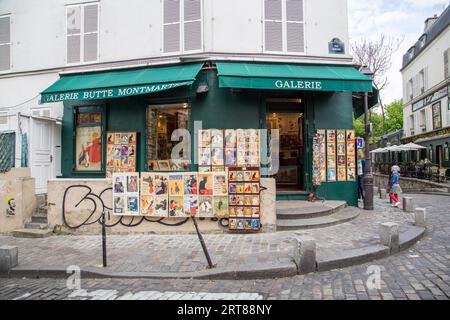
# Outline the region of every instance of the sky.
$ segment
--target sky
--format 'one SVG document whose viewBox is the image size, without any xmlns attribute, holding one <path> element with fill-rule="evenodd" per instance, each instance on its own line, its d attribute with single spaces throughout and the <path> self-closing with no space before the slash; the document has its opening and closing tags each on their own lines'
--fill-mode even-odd
<svg viewBox="0 0 450 320">
<path fill-rule="evenodd" d="M 419 38 L 423 34 L 424 22 L 426 18 L 431 17 L 435 14 L 440 15 L 444 10 L 446 6 L 450 4 L 449 0 L 348 0 L 349 20 L 349 31 L 352 42 L 362 38 L 372 39 L 374 40 L 378 38 L 383 34 L 402 40 L 399 50 L 393 55 L 393 64 L 388 74 L 390 84 L 382 93 L 383 102 L 388 103 L 398 99 L 402 98 L 402 79 L 400 71 L 402 64 L 402 56 Z"/>
</svg>

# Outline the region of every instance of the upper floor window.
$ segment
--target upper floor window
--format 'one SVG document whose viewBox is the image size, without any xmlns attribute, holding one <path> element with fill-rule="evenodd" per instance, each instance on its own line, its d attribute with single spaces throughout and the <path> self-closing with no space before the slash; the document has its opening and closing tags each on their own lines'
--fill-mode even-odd
<svg viewBox="0 0 450 320">
<path fill-rule="evenodd" d="M 444 78 L 450 78 L 450 68 L 449 64 L 450 58 L 450 48 L 444 52 Z"/>
<path fill-rule="evenodd" d="M 6 71 L 11 69 L 11 47 L 12 43 L 11 38 L 11 18 L 8 14 L 8 16 L 0 16 L 0 71 Z"/>
<path fill-rule="evenodd" d="M 201 50 L 203 46 L 202 17 L 202 0 L 163 0 L 163 53 L 179 53 L 197 51 Z"/>
<path fill-rule="evenodd" d="M 264 51 L 269 52 L 300 53 L 305 53 L 305 33 L 304 10 L 304 0 L 264 0 Z"/>
<path fill-rule="evenodd" d="M 66 8 L 67 18 L 67 63 L 94 62 L 98 60 L 99 24 L 99 3 L 89 3 L 87 4 L 69 6 Z"/>
</svg>

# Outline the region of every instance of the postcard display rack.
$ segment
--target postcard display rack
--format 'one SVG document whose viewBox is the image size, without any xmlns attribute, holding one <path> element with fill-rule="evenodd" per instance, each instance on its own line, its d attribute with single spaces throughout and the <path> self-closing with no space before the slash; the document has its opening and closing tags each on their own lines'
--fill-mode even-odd
<svg viewBox="0 0 450 320">
<path fill-rule="evenodd" d="M 356 166 L 355 135 L 354 130 L 318 130 L 316 135 L 313 140 L 313 184 L 318 185 L 322 182 L 351 181 L 356 181 Z"/>
<path fill-rule="evenodd" d="M 260 167 L 228 167 L 228 191 L 229 227 L 229 231 L 236 232 L 256 232 L 260 231 Z"/>
<path fill-rule="evenodd" d="M 136 146 L 137 132 L 107 132 L 107 152 L 106 173 L 106 177 L 109 178 L 111 177 L 113 173 L 136 172 L 136 154 L 137 150 Z"/>
</svg>

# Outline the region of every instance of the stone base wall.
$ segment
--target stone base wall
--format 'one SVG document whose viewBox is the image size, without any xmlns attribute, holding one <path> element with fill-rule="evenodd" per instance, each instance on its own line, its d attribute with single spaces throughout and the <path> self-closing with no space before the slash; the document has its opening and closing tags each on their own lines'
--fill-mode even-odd
<svg viewBox="0 0 450 320">
<path fill-rule="evenodd" d="M 450 188 L 444 185 L 432 182 L 425 180 L 406 177 L 400 176 L 400 186 L 404 192 L 418 192 L 437 191 L 438 188 L 442 192 L 450 192 Z M 374 174 L 374 186 L 381 188 L 386 188 L 389 180 L 389 176 L 381 174 Z"/>
<path fill-rule="evenodd" d="M 48 182 L 48 222 L 51 228 L 74 234 L 100 234 L 102 226 L 98 222 L 102 215 L 103 209 L 110 213 L 106 218 L 108 225 L 113 227 L 107 228 L 107 232 L 112 234 L 133 233 L 195 233 L 195 227 L 190 219 L 185 222 L 185 218 L 147 218 L 153 222 L 143 220 L 141 224 L 142 217 L 112 216 L 112 192 L 110 179 L 55 179 Z M 275 179 L 262 179 L 260 187 L 267 189 L 261 192 L 261 223 L 263 232 L 275 232 L 276 221 L 275 198 Z M 198 218 L 198 225 L 201 232 L 210 233 L 219 233 L 228 232 L 227 227 L 221 226 L 220 220 L 208 218 Z"/>
<path fill-rule="evenodd" d="M 36 208 L 35 185 L 35 179 L 31 177 L 31 173 L 30 168 L 12 168 L 11 170 L 5 173 L 0 173 L 0 234 L 6 234 L 11 232 L 16 229 L 23 228 L 26 221 L 30 219 L 32 214 Z"/>
</svg>

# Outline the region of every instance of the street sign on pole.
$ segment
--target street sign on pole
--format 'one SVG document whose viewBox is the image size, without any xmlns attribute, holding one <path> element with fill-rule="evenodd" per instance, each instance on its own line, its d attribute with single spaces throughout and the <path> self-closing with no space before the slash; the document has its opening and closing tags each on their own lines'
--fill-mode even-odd
<svg viewBox="0 0 450 320">
<path fill-rule="evenodd" d="M 362 138 L 358 137 L 357 140 L 357 149 L 363 149 L 364 145 L 364 138 Z"/>
</svg>

